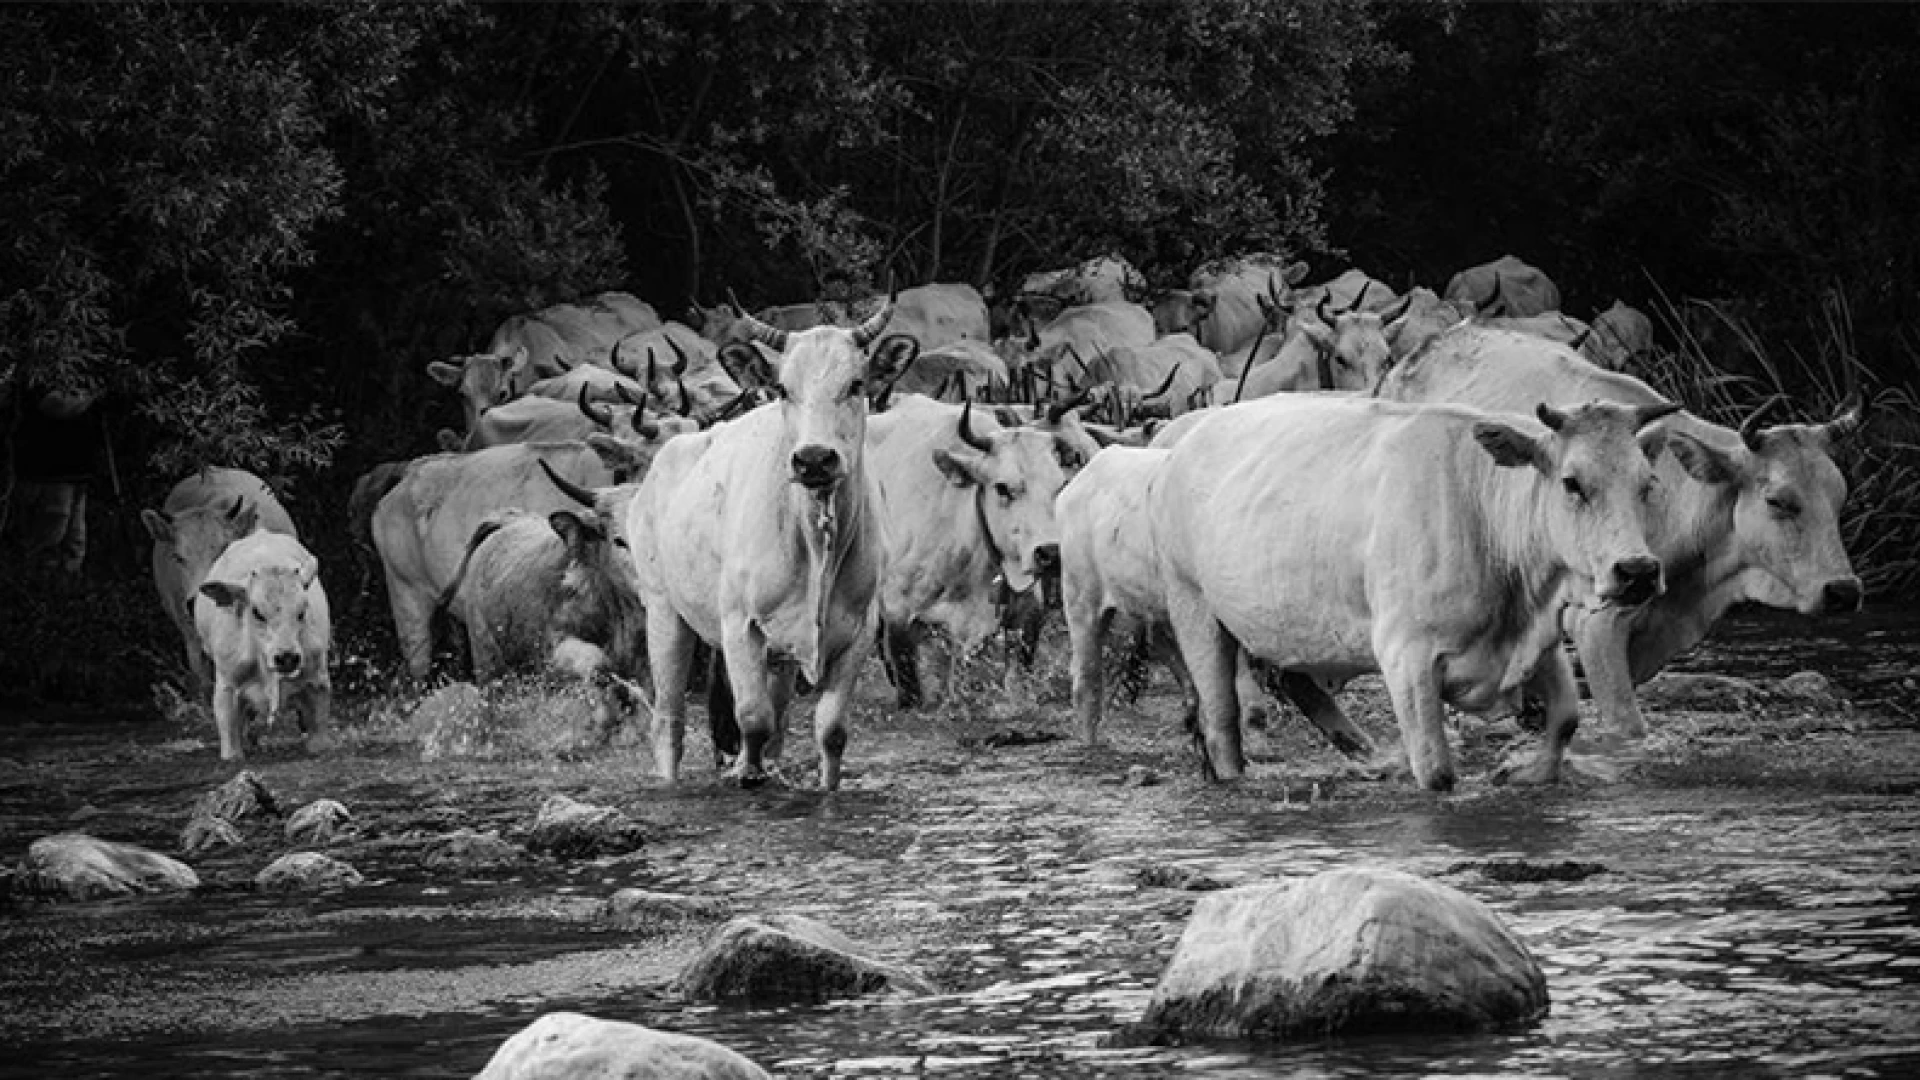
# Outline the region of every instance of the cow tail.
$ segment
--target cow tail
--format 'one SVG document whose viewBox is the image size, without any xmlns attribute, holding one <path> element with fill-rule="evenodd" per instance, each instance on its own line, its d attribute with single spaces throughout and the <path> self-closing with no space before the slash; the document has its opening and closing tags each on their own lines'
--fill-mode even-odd
<svg viewBox="0 0 1920 1080">
<path fill-rule="evenodd" d="M 457 571 L 446 590 L 442 594 L 436 606 L 435 616 L 447 613 L 467 574 L 473 554 L 482 543 L 502 527 L 502 522 L 495 520 L 488 520 L 478 526 L 469 541 Z"/>
</svg>

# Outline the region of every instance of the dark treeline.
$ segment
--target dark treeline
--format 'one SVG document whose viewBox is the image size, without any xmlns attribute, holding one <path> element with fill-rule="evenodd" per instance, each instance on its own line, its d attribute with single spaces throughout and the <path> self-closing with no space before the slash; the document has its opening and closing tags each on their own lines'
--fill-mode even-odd
<svg viewBox="0 0 1920 1080">
<path fill-rule="evenodd" d="M 1000 283 L 1087 255 L 1118 251 L 1166 286 L 1208 257 L 1272 248 L 1309 258 L 1317 280 L 1355 264 L 1396 285 L 1442 286 L 1451 271 L 1510 251 L 1548 269 L 1581 317 L 1619 298 L 1653 309 L 1659 296 L 1734 298 L 1783 335 L 1843 303 L 1866 380 L 1911 384 L 1920 226 L 1920 7 L 1892 4 L 1390 4 L 1360 0 L 1177 0 L 1153 3 L 65 4 L 0 7 L 0 385 L 104 384 L 121 479 L 142 498 L 205 460 L 244 465 L 334 501 L 365 465 L 427 451 L 455 405 L 423 372 L 428 361 L 479 348 L 505 314 L 620 287 L 677 317 L 690 299 L 777 303 L 931 279 Z"/>
</svg>

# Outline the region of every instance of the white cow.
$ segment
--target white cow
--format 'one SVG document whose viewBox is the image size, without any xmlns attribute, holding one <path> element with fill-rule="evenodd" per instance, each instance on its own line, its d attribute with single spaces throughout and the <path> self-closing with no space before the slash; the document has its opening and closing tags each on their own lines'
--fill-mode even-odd
<svg viewBox="0 0 1920 1080">
<path fill-rule="evenodd" d="M 249 715 L 259 715 L 272 725 L 287 708 L 296 711 L 310 751 L 319 752 L 328 744 L 331 688 L 328 666 L 331 641 L 330 614 L 326 594 L 319 580 L 319 561 L 295 538 L 278 533 L 259 530 L 231 543 L 209 569 L 193 600 L 193 620 L 203 649 L 211 659 L 214 672 L 213 707 L 223 760 L 243 760 L 247 752 Z"/>
</svg>

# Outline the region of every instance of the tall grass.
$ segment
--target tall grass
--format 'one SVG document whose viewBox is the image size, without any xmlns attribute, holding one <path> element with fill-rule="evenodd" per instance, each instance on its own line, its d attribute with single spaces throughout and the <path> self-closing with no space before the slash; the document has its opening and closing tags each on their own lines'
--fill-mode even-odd
<svg viewBox="0 0 1920 1080">
<path fill-rule="evenodd" d="M 1768 408 L 1766 423 L 1818 422 L 1833 418 L 1852 395 L 1868 404 L 1866 423 L 1859 435 L 1836 448 L 1836 458 L 1848 478 L 1849 494 L 1840 517 L 1845 546 L 1870 596 L 1879 600 L 1920 598 L 1920 390 L 1909 373 L 1920 371 L 1920 352 L 1904 333 L 1890 338 L 1896 354 L 1862 358 L 1851 305 L 1838 289 L 1824 293 L 1817 309 L 1796 323 L 1710 301 L 1689 300 L 1678 304 L 1662 289 L 1653 307 L 1673 347 L 1658 349 L 1635 370 L 1646 382 L 1701 417 L 1736 429 L 1755 409 Z"/>
</svg>

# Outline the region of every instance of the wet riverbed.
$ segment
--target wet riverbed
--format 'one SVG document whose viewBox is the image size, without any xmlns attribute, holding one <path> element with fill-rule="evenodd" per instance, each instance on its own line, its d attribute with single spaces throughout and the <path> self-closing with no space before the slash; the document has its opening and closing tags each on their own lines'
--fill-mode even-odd
<svg viewBox="0 0 1920 1080">
<path fill-rule="evenodd" d="M 312 762 L 277 744 L 253 767 L 285 806 L 331 796 L 353 809 L 361 834 L 333 850 L 366 873 L 368 885 L 321 896 L 259 895 L 243 883 L 287 845 L 261 830 L 245 850 L 193 861 L 210 886 L 189 897 L 0 908 L 0 1073 L 70 1076 L 471 1076 L 502 1039 L 542 1012 L 564 1008 L 712 1036 L 782 1075 L 1119 1076 L 1900 1076 L 1920 1073 L 1920 736 L 1911 713 L 1920 658 L 1911 621 L 1867 618 L 1822 644 L 1816 623 L 1744 618 L 1686 666 L 1771 677 L 1810 667 L 1829 675 L 1856 707 L 1742 701 L 1744 711 L 1653 709 L 1650 749 L 1617 783 L 1514 792 L 1484 779 L 1513 734 L 1505 725 L 1462 731 L 1468 781 L 1444 799 L 1353 776 L 1291 716 L 1251 743 L 1251 779 L 1227 788 L 1198 781 L 1164 694 L 1113 715 L 1107 747 L 1032 740 L 1068 730 L 1057 676 L 1029 711 L 994 708 L 989 694 L 958 715 L 890 713 L 875 669 L 847 758 L 854 774 L 840 793 L 729 790 L 710 779 L 697 734 L 690 779 L 675 791 L 649 784 L 631 744 L 571 761 L 531 755 L 423 762 L 408 730 L 366 710 L 341 753 Z M 1539 1028 L 1512 1035 L 1172 1048 L 1117 1045 L 1113 1036 L 1138 1016 L 1200 890 L 1356 864 L 1384 865 L 1438 877 L 1493 904 L 1535 951 L 1547 972 L 1553 1012 Z M 16 719 L 0 733 L 0 859 L 13 862 L 35 836 L 74 828 L 171 852 L 194 799 L 233 772 L 213 759 L 211 732 L 144 719 Z M 810 913 L 933 975 L 948 995 L 775 1010 L 697 1007 L 674 1000 L 668 985 L 705 927 L 660 936 L 611 928 L 599 903 L 628 884 L 721 898 L 738 912 L 779 908 Z M 648 825 L 651 841 L 633 856 L 458 873 L 426 869 L 421 855 L 433 838 L 462 827 L 519 833 L 553 792 L 621 808 Z M 1391 727 L 1378 686 L 1361 685 L 1343 700 L 1377 736 Z M 1163 782 L 1127 783 L 1136 765 Z"/>
</svg>

